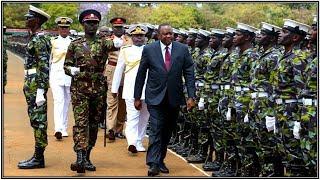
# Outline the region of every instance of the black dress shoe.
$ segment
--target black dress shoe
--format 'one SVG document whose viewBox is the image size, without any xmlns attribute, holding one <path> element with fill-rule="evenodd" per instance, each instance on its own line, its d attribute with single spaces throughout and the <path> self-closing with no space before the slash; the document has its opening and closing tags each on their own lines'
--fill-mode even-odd
<svg viewBox="0 0 320 180">
<path fill-rule="evenodd" d="M 130 145 L 128 148 L 128 151 L 132 153 L 132 154 L 136 154 L 138 152 L 135 146 L 134 145 Z"/>
<path fill-rule="evenodd" d="M 57 140 L 61 140 L 62 138 L 62 133 L 58 131 L 59 132 L 56 132 L 54 136 L 55 136 Z"/>
<path fill-rule="evenodd" d="M 148 172 L 148 176 L 150 177 L 154 176 L 159 175 L 160 171 L 159 166 L 155 164 L 153 164 L 149 167 Z"/>
<path fill-rule="evenodd" d="M 160 163 L 159 168 L 160 172 L 163 173 L 167 173 L 165 174 L 169 173 L 169 169 L 166 167 L 164 163 Z"/>
</svg>

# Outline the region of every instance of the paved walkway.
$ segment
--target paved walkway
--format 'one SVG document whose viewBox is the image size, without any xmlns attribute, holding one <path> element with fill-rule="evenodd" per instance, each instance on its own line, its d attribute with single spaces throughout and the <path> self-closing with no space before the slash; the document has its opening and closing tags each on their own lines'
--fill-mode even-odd
<svg viewBox="0 0 320 180">
<path fill-rule="evenodd" d="M 46 168 L 41 169 L 23 170 L 17 168 L 17 163 L 21 160 L 32 157 L 34 149 L 34 140 L 32 131 L 27 114 L 27 108 L 22 89 L 24 76 L 23 71 L 23 59 L 8 51 L 8 83 L 6 87 L 6 93 L 3 97 L 3 103 L 2 110 L 3 114 L 2 127 L 2 158 L 3 177 L 17 177 L 36 176 L 45 177 L 72 177 L 76 176 L 97 177 L 120 176 L 124 177 L 129 176 L 139 177 L 147 175 L 147 167 L 145 164 L 145 153 L 141 153 L 133 157 L 128 155 L 126 140 L 118 140 L 114 143 L 108 143 L 107 147 L 103 147 L 103 130 L 99 130 L 96 146 L 93 150 L 91 160 L 97 166 L 97 171 L 93 172 L 88 171 L 84 174 L 78 174 L 70 170 L 70 164 L 75 161 L 76 157 L 73 151 L 72 128 L 74 121 L 71 106 L 69 114 L 69 130 L 68 128 L 69 137 L 65 138 L 61 141 L 56 141 L 54 136 L 53 119 L 53 104 L 51 90 L 50 88 L 48 95 L 48 138 L 49 144 L 45 152 Z M 200 177 L 206 175 L 194 167 L 173 154 L 168 152 L 166 163 L 170 171 L 170 175 L 161 174 L 161 176 L 187 176 Z M 144 144 L 147 148 L 147 139 L 145 139 Z"/>
</svg>

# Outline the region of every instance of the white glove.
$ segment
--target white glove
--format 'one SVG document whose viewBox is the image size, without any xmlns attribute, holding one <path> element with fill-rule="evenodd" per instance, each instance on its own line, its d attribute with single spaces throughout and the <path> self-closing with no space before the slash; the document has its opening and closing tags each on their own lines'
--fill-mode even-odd
<svg viewBox="0 0 320 180">
<path fill-rule="evenodd" d="M 229 121 L 231 120 L 231 108 L 228 108 L 228 110 L 226 114 L 226 120 Z"/>
<path fill-rule="evenodd" d="M 44 94 L 44 89 L 37 89 L 36 102 L 37 106 L 40 106 L 44 104 L 46 100 L 45 101 Z"/>
<path fill-rule="evenodd" d="M 301 126 L 300 122 L 295 121 L 294 123 L 293 132 L 294 138 L 299 139 L 300 139 L 299 130 L 300 132 Z"/>
<path fill-rule="evenodd" d="M 121 38 L 115 37 L 113 40 L 114 45 L 116 48 L 120 48 L 123 44 L 123 40 Z"/>
<path fill-rule="evenodd" d="M 198 105 L 198 109 L 200 110 L 204 110 L 204 99 L 202 98 L 200 98 Z"/>
<path fill-rule="evenodd" d="M 273 130 L 275 131 L 276 127 L 276 118 L 275 117 L 267 116 L 265 117 L 266 121 L 266 124 L 265 124 L 268 131 L 269 132 Z"/>
<path fill-rule="evenodd" d="M 249 122 L 248 113 L 247 113 L 244 118 L 244 122 L 247 123 L 245 122 Z"/>
<path fill-rule="evenodd" d="M 80 68 L 76 67 L 70 67 L 71 74 L 74 75 L 78 74 L 80 72 Z"/>
</svg>

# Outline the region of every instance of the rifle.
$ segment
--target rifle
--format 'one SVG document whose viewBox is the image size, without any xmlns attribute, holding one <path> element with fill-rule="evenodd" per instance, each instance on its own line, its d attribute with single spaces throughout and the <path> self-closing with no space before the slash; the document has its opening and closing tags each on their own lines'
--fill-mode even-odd
<svg viewBox="0 0 320 180">
<path fill-rule="evenodd" d="M 106 131 L 107 131 L 106 123 L 107 125 L 106 118 L 107 120 L 106 115 L 107 104 L 106 99 L 106 92 L 105 95 L 103 97 L 103 104 L 104 102 L 103 109 L 102 118 L 104 118 L 104 147 L 106 147 L 106 143 L 107 133 Z"/>
</svg>

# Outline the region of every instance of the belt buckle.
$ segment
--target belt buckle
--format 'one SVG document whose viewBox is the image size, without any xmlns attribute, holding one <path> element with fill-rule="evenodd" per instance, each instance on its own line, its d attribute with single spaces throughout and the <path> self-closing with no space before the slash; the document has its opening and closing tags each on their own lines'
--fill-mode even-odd
<svg viewBox="0 0 320 180">
<path fill-rule="evenodd" d="M 225 85 L 224 88 L 226 89 L 230 89 L 230 85 Z"/>
<path fill-rule="evenodd" d="M 313 103 L 312 104 L 312 99 L 303 99 L 303 104 L 305 105 L 309 105 L 310 107 Z"/>
<path fill-rule="evenodd" d="M 241 87 L 237 86 L 236 85 L 235 90 L 236 92 L 240 92 L 241 91 Z"/>
<path fill-rule="evenodd" d="M 203 82 L 199 82 L 198 85 L 199 87 L 203 87 L 204 85 L 204 83 Z"/>
<path fill-rule="evenodd" d="M 254 100 L 257 96 L 257 93 L 253 92 L 255 93 L 251 93 L 251 96 Z"/>
<path fill-rule="evenodd" d="M 283 103 L 282 99 L 276 99 L 276 104 L 282 104 Z"/>
</svg>

